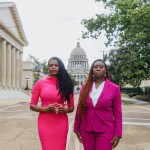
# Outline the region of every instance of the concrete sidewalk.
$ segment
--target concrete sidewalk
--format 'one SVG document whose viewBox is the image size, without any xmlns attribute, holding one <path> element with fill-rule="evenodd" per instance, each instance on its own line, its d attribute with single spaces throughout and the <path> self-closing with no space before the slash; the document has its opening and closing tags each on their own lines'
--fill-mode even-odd
<svg viewBox="0 0 150 150">
<path fill-rule="evenodd" d="M 34 112 L 29 109 L 29 100 L 15 101 L 9 103 L 8 99 L 7 102 L 0 102 L 0 150 L 41 150 L 41 147 L 38 135 L 37 126 L 37 121 L 38 113 Z M 137 104 L 127 105 L 123 105 L 123 137 L 115 150 L 150 150 L 150 104 L 148 103 L 140 104 L 139 101 L 135 100 L 133 101 Z M 73 123 L 75 114 L 75 110 L 74 112 L 68 115 L 69 119 L 69 130 L 67 144 L 67 149 L 65 150 L 83 150 L 83 146 L 78 141 L 73 131 Z M 76 107 L 78 100 L 78 95 L 75 95 L 75 107 Z"/>
<path fill-rule="evenodd" d="M 148 104 L 150 103 L 142 100 L 139 100 L 131 98 L 128 98 L 122 97 L 122 100 L 134 103 L 135 104 Z"/>
</svg>

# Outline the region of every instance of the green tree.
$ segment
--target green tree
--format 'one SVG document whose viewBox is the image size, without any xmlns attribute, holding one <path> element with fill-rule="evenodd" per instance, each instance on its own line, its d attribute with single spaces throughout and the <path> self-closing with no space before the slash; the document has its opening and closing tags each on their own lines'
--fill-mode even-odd
<svg viewBox="0 0 150 150">
<path fill-rule="evenodd" d="M 42 63 L 39 59 L 40 58 L 37 58 L 31 55 L 28 55 L 28 56 L 33 62 L 36 66 L 38 66 L 42 67 L 43 71 L 43 72 L 45 75 L 48 74 L 48 65 L 46 60 L 45 59 Z"/>
<path fill-rule="evenodd" d="M 28 55 L 29 59 L 32 61 L 33 61 L 36 66 L 40 66 L 41 65 L 41 61 L 40 63 L 39 58 L 37 58 L 31 55 Z"/>
<path fill-rule="evenodd" d="M 48 74 L 48 67 L 47 62 L 45 59 L 42 63 L 39 59 L 40 58 L 37 58 L 31 55 L 28 55 L 29 59 L 32 61 L 34 61 L 32 62 L 36 65 L 34 66 L 39 68 L 38 69 L 41 69 L 42 67 L 43 72 L 42 73 L 46 75 Z M 39 70 L 36 72 L 38 73 L 34 75 L 34 79 L 33 84 L 34 84 L 39 80 L 40 76 L 39 72 L 40 74 L 40 70 Z"/>
<path fill-rule="evenodd" d="M 37 74 L 34 75 L 33 86 L 39 79 L 39 75 Z"/>
<path fill-rule="evenodd" d="M 46 60 L 44 60 L 41 64 L 43 71 L 43 72 L 46 76 L 48 73 L 48 64 Z"/>
<path fill-rule="evenodd" d="M 110 62 L 110 69 L 113 74 L 112 76 L 116 76 L 119 68 L 120 74 L 119 76 L 120 78 L 118 82 L 128 83 L 134 86 L 139 86 L 142 80 L 150 78 L 150 2 L 146 1 L 136 0 L 95 0 L 104 4 L 105 8 L 109 10 L 109 13 L 105 14 L 96 14 L 95 18 L 85 19 L 81 22 L 87 30 L 83 34 L 83 38 L 93 37 L 97 39 L 103 30 L 104 31 L 108 40 L 105 44 L 106 46 L 115 45 L 119 47 L 119 49 L 113 57 L 111 56 L 109 60 Z"/>
<path fill-rule="evenodd" d="M 69 74 L 71 79 L 72 79 L 74 86 L 78 85 L 78 83 L 75 79 L 73 75 Z"/>
<path fill-rule="evenodd" d="M 126 84 L 130 84 L 135 87 L 139 87 L 141 83 L 141 82 L 145 77 L 145 73 L 143 69 L 144 62 L 142 61 L 137 61 L 140 60 L 140 55 L 139 57 L 136 53 L 131 52 L 133 51 L 129 51 L 125 49 L 118 49 L 117 51 L 115 50 L 116 51 L 111 50 L 109 54 L 109 63 L 110 61 L 109 70 L 111 80 L 120 85 L 123 87 Z M 137 60 L 138 56 L 139 58 Z M 139 69 L 136 69 L 137 68 Z"/>
</svg>

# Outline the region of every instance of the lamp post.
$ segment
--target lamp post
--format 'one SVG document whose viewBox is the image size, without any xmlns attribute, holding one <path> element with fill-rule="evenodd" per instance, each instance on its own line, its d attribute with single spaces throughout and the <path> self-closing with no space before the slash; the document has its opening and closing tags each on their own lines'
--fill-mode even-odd
<svg viewBox="0 0 150 150">
<path fill-rule="evenodd" d="M 25 78 L 26 82 L 26 86 L 25 90 L 29 90 L 28 83 L 28 82 L 30 78 L 27 76 Z"/>
</svg>

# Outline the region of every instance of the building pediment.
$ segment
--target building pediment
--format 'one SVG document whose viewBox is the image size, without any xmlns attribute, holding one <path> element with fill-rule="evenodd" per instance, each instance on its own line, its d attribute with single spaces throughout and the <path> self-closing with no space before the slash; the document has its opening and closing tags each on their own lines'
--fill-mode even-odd
<svg viewBox="0 0 150 150">
<path fill-rule="evenodd" d="M 10 36 L 11 36 L 21 43 L 23 46 L 27 46 L 28 44 L 23 28 L 18 12 L 16 7 L 15 3 L 11 2 L 0 2 L 0 28 L 1 28 L 6 32 L 10 34 Z"/>
</svg>

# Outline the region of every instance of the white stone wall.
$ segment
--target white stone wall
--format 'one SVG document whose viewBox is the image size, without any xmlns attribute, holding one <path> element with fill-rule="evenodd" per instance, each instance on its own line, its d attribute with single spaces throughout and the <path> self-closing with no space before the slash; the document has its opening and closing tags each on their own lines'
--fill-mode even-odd
<svg viewBox="0 0 150 150">
<path fill-rule="evenodd" d="M 150 80 L 143 80 L 141 83 L 140 87 L 145 87 L 150 86 Z"/>
<path fill-rule="evenodd" d="M 22 82 L 22 86 L 24 90 L 26 87 L 27 81 L 27 77 L 28 79 L 28 88 L 31 89 L 32 89 L 33 86 L 34 76 L 33 70 L 35 66 L 33 63 L 34 62 L 28 61 L 24 61 L 23 64 L 23 71 Z"/>
<path fill-rule="evenodd" d="M 25 94 L 22 90 L 22 67 L 23 51 L 23 47 L 28 45 L 28 43 L 26 40 L 20 19 L 15 4 L 10 2 L 10 3 L 4 2 L 6 3 L 0 3 L 0 53 L 0 100 L 4 100 L 8 99 L 19 100 L 28 98 L 29 96 Z"/>
<path fill-rule="evenodd" d="M 6 8 L 0 8 L 0 20 L 2 20 L 5 24 L 9 26 L 11 30 L 15 33 L 15 35 L 19 37 L 19 34 L 17 30 L 17 27 L 15 27 L 15 22 L 12 16 L 12 13 L 10 8 L 8 7 L 9 8 L 4 7 Z"/>
</svg>

